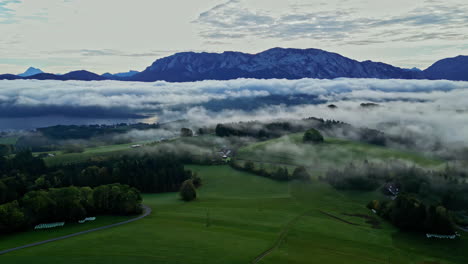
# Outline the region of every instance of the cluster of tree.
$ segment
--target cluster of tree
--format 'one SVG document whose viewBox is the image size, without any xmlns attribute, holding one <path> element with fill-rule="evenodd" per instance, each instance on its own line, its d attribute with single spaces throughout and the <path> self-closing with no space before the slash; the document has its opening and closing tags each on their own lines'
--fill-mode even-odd
<svg viewBox="0 0 468 264">
<path fill-rule="evenodd" d="M 377 176 L 376 171 L 373 170 L 374 167 L 372 165 L 366 164 L 362 166 L 355 166 L 352 162 L 342 169 L 333 168 L 327 171 L 324 180 L 337 189 L 342 190 L 350 190 L 371 191 L 375 190 L 382 184 L 380 180 L 385 179 L 385 175 L 381 175 Z"/>
<path fill-rule="evenodd" d="M 115 157 L 47 168 L 42 159 L 35 157 L 28 150 L 17 154 L 11 158 L 0 157 L 0 204 L 19 199 L 27 192 L 36 190 L 72 186 L 87 186 L 94 187 L 106 184 L 118 183 L 130 185 L 144 192 L 167 192 L 178 191 L 183 181 L 192 178 L 192 171 L 186 171 L 181 160 L 176 156 L 168 154 L 156 154 L 140 156 L 131 156 Z"/>
<path fill-rule="evenodd" d="M 243 165 L 236 161 L 233 161 L 229 163 L 231 167 L 237 170 L 245 171 L 251 173 L 264 177 L 279 181 L 288 181 L 293 180 L 308 181 L 310 180 L 310 176 L 305 167 L 300 166 L 295 169 L 291 175 L 286 167 L 279 167 L 273 171 L 269 171 L 262 167 L 257 168 L 252 161 L 246 161 Z"/>
<path fill-rule="evenodd" d="M 320 143 L 324 142 L 324 139 L 321 133 L 317 130 L 312 128 L 306 131 L 303 136 L 303 142 L 306 143 Z"/>
<path fill-rule="evenodd" d="M 449 235 L 453 235 L 455 231 L 455 225 L 450 212 L 444 207 L 440 205 L 427 205 L 423 202 L 414 196 L 409 194 L 400 194 L 395 200 L 382 202 L 375 200 L 370 202 L 367 206 L 370 209 L 374 209 L 382 217 L 390 221 L 394 225 L 402 230 L 423 232 L 436 234 Z"/>
<path fill-rule="evenodd" d="M 107 136 L 110 134 L 120 134 L 128 132 L 132 130 L 140 130 L 155 129 L 159 128 L 160 124 L 150 124 L 140 123 L 132 124 L 120 123 L 122 124 L 108 125 L 60 125 L 42 128 L 38 128 L 37 131 L 46 137 L 50 139 L 62 140 L 67 139 L 89 139 L 94 137 L 103 136 Z"/>
<path fill-rule="evenodd" d="M 61 125 L 42 128 L 38 128 L 35 132 L 22 133 L 14 146 L 16 150 L 20 151 L 27 150 L 31 150 L 34 152 L 44 152 L 58 150 L 62 150 L 69 153 L 78 152 L 82 151 L 83 146 L 98 146 L 106 144 L 119 144 L 130 143 L 130 139 L 126 137 L 118 136 L 122 134 L 127 133 L 133 130 L 138 130 L 161 129 L 161 124 L 145 124 L 143 123 L 129 124 L 122 123 L 113 125 Z"/>
<path fill-rule="evenodd" d="M 324 179 L 334 187 L 338 189 L 351 190 L 372 191 L 380 188 L 384 194 L 395 197 L 400 197 L 401 194 L 408 194 L 426 205 L 425 211 L 429 211 L 432 206 L 444 208 L 453 212 L 458 211 L 462 217 L 456 217 L 455 222 L 462 224 L 466 222 L 463 217 L 468 211 L 468 185 L 465 180 L 466 172 L 457 168 L 447 166 L 445 170 L 437 171 L 431 171 L 413 166 L 408 166 L 404 164 L 396 162 L 385 164 L 376 164 L 365 162 L 359 166 L 352 164 L 347 165 L 344 169 L 332 169 L 328 171 Z"/>
<path fill-rule="evenodd" d="M 29 191 L 34 184 L 35 180 L 41 175 L 47 173 L 48 170 L 42 159 L 37 158 L 32 156 L 31 152 L 20 152 L 13 157 L 9 158 L 0 156 L 0 204 L 18 199 L 18 198 L 23 196 L 28 191 Z"/>
<path fill-rule="evenodd" d="M 386 137 L 384 133 L 377 130 L 366 128 L 357 128 L 349 124 L 333 120 L 327 120 L 311 117 L 300 120 L 295 120 L 281 121 L 266 123 L 257 121 L 222 124 L 218 124 L 215 129 L 216 135 L 220 137 L 227 137 L 231 136 L 244 137 L 251 137 L 261 139 L 267 139 L 279 137 L 287 134 L 301 132 L 305 131 L 312 128 L 321 131 L 328 136 L 345 138 L 359 141 L 371 144 L 382 145 L 386 145 Z"/>
<path fill-rule="evenodd" d="M 55 168 L 60 170 L 63 175 L 62 182 L 67 185 L 84 186 L 97 186 L 105 184 L 116 183 L 127 184 L 138 189 L 143 192 L 149 192 L 153 193 L 178 191 L 183 181 L 192 178 L 192 172 L 184 169 L 184 165 L 179 158 L 173 155 L 155 155 L 131 156 L 124 156 L 117 158 L 111 158 L 100 161 L 90 161 L 83 163 L 67 165 Z"/>
<path fill-rule="evenodd" d="M 215 129 L 214 127 L 204 126 L 206 127 L 201 127 L 197 129 L 197 131 L 198 135 L 215 134 Z"/>
<path fill-rule="evenodd" d="M 180 133 L 181 137 L 192 137 L 193 135 L 193 131 L 191 129 L 187 128 L 181 128 Z"/>
<path fill-rule="evenodd" d="M 9 144 L 0 144 L 0 156 L 4 156 L 9 155 L 13 153 L 14 153 L 15 149 L 15 147 L 13 145 Z"/>
<path fill-rule="evenodd" d="M 41 223 L 60 221 L 77 221 L 83 219 L 87 216 L 102 214 L 114 214 L 123 215 L 138 214 L 142 212 L 141 202 L 142 198 L 138 190 L 127 185 L 115 184 L 110 185 L 103 185 L 93 189 L 89 187 L 73 187 L 53 188 L 46 190 L 40 190 L 28 192 L 20 199 L 4 204 L 0 205 L 0 234 L 22 230 Z"/>
</svg>

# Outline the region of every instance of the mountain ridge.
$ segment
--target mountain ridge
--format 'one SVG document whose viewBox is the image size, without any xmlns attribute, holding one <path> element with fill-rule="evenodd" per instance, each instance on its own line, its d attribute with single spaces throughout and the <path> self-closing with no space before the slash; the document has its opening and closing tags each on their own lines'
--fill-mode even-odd
<svg viewBox="0 0 468 264">
<path fill-rule="evenodd" d="M 333 52 L 313 48 L 305 49 L 281 48 L 277 47 L 254 54 L 231 51 L 226 51 L 221 53 L 195 52 L 182 52 L 158 59 L 141 72 L 131 71 L 126 73 L 112 74 L 108 73 L 100 75 L 87 71 L 76 71 L 61 75 L 42 73 L 25 77 L 10 75 L 0 75 L 0 79 L 77 80 L 89 81 L 94 80 L 111 80 L 152 82 L 157 81 L 180 82 L 186 82 L 208 80 L 227 80 L 241 78 L 272 79 L 293 79 L 312 78 L 323 79 L 346 78 L 410 79 L 443 79 L 468 81 L 468 56 L 460 56 L 440 60 L 424 71 L 411 69 L 400 68 L 386 63 L 367 60 L 361 62 Z"/>
</svg>

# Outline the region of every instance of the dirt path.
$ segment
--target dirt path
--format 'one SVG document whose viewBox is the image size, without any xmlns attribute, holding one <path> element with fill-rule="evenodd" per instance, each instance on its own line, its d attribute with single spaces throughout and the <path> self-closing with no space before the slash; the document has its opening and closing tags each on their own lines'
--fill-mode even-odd
<svg viewBox="0 0 468 264">
<path fill-rule="evenodd" d="M 288 222 L 285 225 L 282 229 L 278 238 L 275 242 L 274 245 L 269 248 L 256 257 L 251 263 L 254 264 L 258 263 L 260 261 L 265 257 L 271 253 L 277 248 L 278 248 L 286 237 L 292 225 L 305 215 L 311 211 L 306 211 L 292 219 Z"/>
<path fill-rule="evenodd" d="M 22 249 L 40 245 L 69 238 L 85 234 L 92 232 L 98 231 L 114 227 L 133 222 L 141 219 L 151 214 L 152 210 L 150 207 L 143 205 L 144 213 L 141 215 L 135 218 L 121 222 L 96 228 L 79 232 L 59 237 L 51 239 L 33 243 L 5 250 L 0 251 L 0 255 L 6 254 L 10 252 Z"/>
</svg>

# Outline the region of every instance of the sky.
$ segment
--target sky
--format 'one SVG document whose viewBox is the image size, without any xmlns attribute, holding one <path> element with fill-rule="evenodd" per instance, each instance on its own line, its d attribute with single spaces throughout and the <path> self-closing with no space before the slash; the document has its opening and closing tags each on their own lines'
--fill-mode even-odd
<svg viewBox="0 0 468 264">
<path fill-rule="evenodd" d="M 0 0 L 0 73 L 20 73 L 30 66 L 37 67 L 47 72 L 58 73 L 84 69 L 98 73 L 137 70 L 141 71 L 157 59 L 177 52 L 190 51 L 222 52 L 227 50 L 255 53 L 274 47 L 297 48 L 317 48 L 338 53 L 360 61 L 367 60 L 380 61 L 407 68 L 418 67 L 424 69 L 439 59 L 461 55 L 468 55 L 468 2 L 464 0 L 394 0 L 390 1 L 358 0 L 162 0 Z"/>
</svg>

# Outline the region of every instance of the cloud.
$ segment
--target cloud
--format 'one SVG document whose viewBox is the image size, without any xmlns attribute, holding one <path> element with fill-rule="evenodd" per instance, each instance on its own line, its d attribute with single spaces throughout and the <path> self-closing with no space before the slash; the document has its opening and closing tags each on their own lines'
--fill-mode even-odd
<svg viewBox="0 0 468 264">
<path fill-rule="evenodd" d="M 279 12 L 267 6 L 261 6 L 259 1 L 245 1 L 237 0 L 218 5 L 202 13 L 194 22 L 204 26 L 201 36 L 211 39 L 232 39 L 253 37 L 281 39 L 289 41 L 295 39 L 313 38 L 331 42 L 340 42 L 352 45 L 367 45 L 391 41 L 421 41 L 438 39 L 443 40 L 465 40 L 468 36 L 466 29 L 468 25 L 468 5 L 457 1 L 440 3 L 433 1 L 427 1 L 410 9 L 402 8 L 400 12 L 393 12 L 394 16 L 381 15 L 370 5 L 353 2 L 347 3 L 334 3 L 340 5 L 340 9 L 335 5 L 317 4 L 301 5 L 283 4 L 284 12 Z M 394 33 L 382 39 L 380 32 L 390 30 Z"/>
<path fill-rule="evenodd" d="M 130 122 L 142 121 L 147 118 L 163 122 L 186 119 L 195 127 L 220 123 L 255 120 L 265 121 L 277 119 L 296 119 L 314 117 L 344 121 L 354 125 L 380 129 L 395 135 L 415 135 L 412 140 L 416 143 L 431 149 L 441 143 L 445 146 L 468 147 L 468 122 L 468 108 L 465 101 L 468 96 L 468 82 L 413 80 L 353 79 L 341 78 L 333 80 L 307 79 L 295 80 L 271 80 L 241 79 L 225 81 L 204 81 L 188 83 L 176 83 L 158 82 L 150 83 L 107 81 L 86 82 L 74 81 L 38 81 L 34 80 L 0 81 L 0 112 L 1 128 L 6 129 L 10 120 L 15 127 L 22 127 L 18 120 L 34 120 L 39 119 L 54 120 L 59 116 L 64 116 L 68 123 L 75 117 L 92 119 L 94 123 Z M 368 109 L 360 107 L 361 102 L 379 102 L 379 107 Z M 152 136 L 136 132 L 128 137 L 143 138 Z M 336 104 L 338 109 L 328 109 L 327 104 Z M 37 126 L 49 125 L 54 122 L 46 122 L 42 124 L 33 123 Z M 216 101 L 216 108 L 208 107 Z"/>
</svg>

